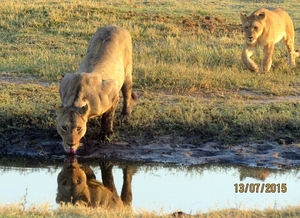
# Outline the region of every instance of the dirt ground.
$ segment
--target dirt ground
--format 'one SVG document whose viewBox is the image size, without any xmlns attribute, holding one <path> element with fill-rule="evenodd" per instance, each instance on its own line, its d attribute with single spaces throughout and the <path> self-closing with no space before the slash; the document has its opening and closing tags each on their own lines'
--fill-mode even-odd
<svg viewBox="0 0 300 218">
<path fill-rule="evenodd" d="M 261 141 L 253 143 L 244 143 L 229 147 L 224 145 L 220 142 L 207 142 L 197 146 L 192 144 L 184 143 L 185 139 L 167 135 L 155 138 L 144 145 L 140 145 L 127 141 L 121 141 L 109 144 L 103 144 L 94 140 L 85 140 L 83 146 L 78 149 L 77 156 L 87 160 L 102 159 L 113 161 L 126 161 L 144 163 L 164 163 L 188 166 L 194 165 L 213 164 L 228 164 L 272 168 L 291 168 L 300 166 L 300 147 L 298 143 L 290 142 Z M 6 143 L 0 143 L 0 154 L 34 158 L 38 157 L 47 159 L 51 158 L 62 159 L 66 157 L 59 137 L 51 137 L 52 134 L 47 135 L 37 131 L 29 133 L 25 133 L 21 140 L 10 143 L 16 137 L 12 135 L 6 139 Z"/>
</svg>

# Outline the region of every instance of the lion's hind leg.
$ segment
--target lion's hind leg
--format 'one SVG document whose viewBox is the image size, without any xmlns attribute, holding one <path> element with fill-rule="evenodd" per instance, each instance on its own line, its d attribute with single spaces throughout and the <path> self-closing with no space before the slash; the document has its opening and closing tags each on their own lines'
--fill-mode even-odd
<svg viewBox="0 0 300 218">
<path fill-rule="evenodd" d="M 132 180 L 133 174 L 137 171 L 137 167 L 135 166 L 126 166 L 123 170 L 123 184 L 121 194 L 121 198 L 123 202 L 124 206 L 132 207 L 132 200 L 133 199 L 132 194 Z"/>
<path fill-rule="evenodd" d="M 290 51 L 292 52 L 288 52 L 288 65 L 292 66 L 296 66 L 296 61 L 295 59 L 300 56 L 300 53 L 297 51 Z"/>
<path fill-rule="evenodd" d="M 295 59 L 300 56 L 300 55 L 299 51 L 295 51 L 294 44 L 294 36 L 290 36 L 285 39 L 284 38 L 284 42 L 288 50 L 288 59 L 287 61 L 288 65 L 293 66 L 297 65 L 296 64 L 296 63 Z"/>
</svg>

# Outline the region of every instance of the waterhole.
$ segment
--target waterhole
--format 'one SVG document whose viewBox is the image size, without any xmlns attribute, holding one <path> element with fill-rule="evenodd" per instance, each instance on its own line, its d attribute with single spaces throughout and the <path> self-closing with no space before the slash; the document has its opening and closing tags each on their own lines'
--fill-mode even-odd
<svg viewBox="0 0 300 218">
<path fill-rule="evenodd" d="M 300 177 L 299 168 L 281 170 L 240 166 L 221 165 L 182 166 L 178 165 L 126 163 L 122 162 L 115 163 L 102 160 L 97 160 L 88 162 L 78 159 L 74 160 L 81 165 L 88 166 L 94 173 L 97 179 L 102 182 L 106 174 L 108 174 L 113 177 L 114 184 L 119 195 L 121 194 L 124 181 L 123 178 L 126 173 L 131 175 L 132 204 L 133 210 L 140 210 L 155 211 L 165 213 L 180 211 L 187 213 L 194 214 L 198 212 L 228 208 L 241 209 L 253 209 L 282 208 L 288 206 L 295 206 L 300 205 L 300 191 L 299 187 Z M 5 204 L 13 203 L 21 204 L 25 207 L 42 204 L 48 204 L 54 209 L 60 206 L 56 203 L 57 189 L 57 178 L 65 164 L 73 163 L 74 159 L 70 160 L 57 160 L 50 163 L 42 164 L 35 160 L 21 164 L 24 160 L 21 159 L 13 164 L 0 165 L 1 178 L 0 183 L 0 203 Z M 108 172 L 103 172 L 103 169 L 108 169 Z"/>
</svg>

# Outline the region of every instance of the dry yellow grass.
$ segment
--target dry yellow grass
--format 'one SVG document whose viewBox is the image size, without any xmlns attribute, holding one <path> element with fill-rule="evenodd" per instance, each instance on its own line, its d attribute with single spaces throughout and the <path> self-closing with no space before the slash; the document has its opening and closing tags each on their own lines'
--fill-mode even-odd
<svg viewBox="0 0 300 218">
<path fill-rule="evenodd" d="M 177 217 L 173 214 L 166 214 L 157 212 L 145 211 L 143 210 L 133 211 L 129 209 L 125 209 L 120 211 L 105 211 L 99 208 L 94 209 L 83 207 L 66 206 L 58 209 L 53 210 L 47 204 L 37 205 L 32 206 L 25 210 L 24 210 L 22 205 L 13 204 L 5 205 L 0 205 L 0 217 L 26 218 L 29 217 L 57 217 L 62 218 L 66 217 L 95 218 L 101 217 L 102 218 L 150 218 L 155 217 L 166 218 L 170 218 Z M 267 209 L 262 211 L 253 209 L 251 210 L 246 210 L 228 209 L 218 210 L 214 211 L 212 210 L 206 213 L 188 214 L 185 213 L 183 217 L 206 218 L 233 218 L 231 217 L 240 218 L 259 218 L 264 217 L 273 218 L 295 218 L 300 216 L 300 206 L 296 207 L 287 207 L 283 209 Z M 179 214 L 183 214 L 178 213 L 177 218 Z"/>
</svg>

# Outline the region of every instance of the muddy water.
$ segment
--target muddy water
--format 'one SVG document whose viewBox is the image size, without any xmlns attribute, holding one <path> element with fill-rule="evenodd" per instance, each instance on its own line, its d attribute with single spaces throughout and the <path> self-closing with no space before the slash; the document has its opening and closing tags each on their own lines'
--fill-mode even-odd
<svg viewBox="0 0 300 218">
<path fill-rule="evenodd" d="M 133 173 L 131 186 L 133 199 L 132 204 L 133 208 L 167 213 L 179 210 L 189 213 L 194 214 L 199 211 L 204 212 L 211 210 L 226 208 L 247 209 L 251 208 L 262 209 L 270 207 L 280 208 L 289 205 L 300 205 L 300 191 L 299 187 L 300 177 L 299 169 L 279 170 L 271 170 L 263 168 L 253 168 L 237 166 L 212 165 L 208 166 L 181 167 L 177 165 L 145 165 L 121 163 L 110 165 L 105 161 L 106 166 L 112 166 L 112 172 L 118 193 L 122 190 L 124 169 L 131 169 L 130 173 Z M 0 172 L 1 176 L 0 185 L 0 203 L 19 203 L 28 207 L 36 204 L 47 203 L 53 208 L 59 207 L 55 201 L 57 189 L 57 177 L 63 166 L 63 163 L 52 165 L 44 165 L 39 168 L 28 167 L 0 166 Z M 91 168 L 94 172 L 98 180 L 102 181 L 100 165 L 104 162 L 96 162 L 90 163 L 83 163 Z"/>
</svg>

